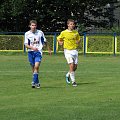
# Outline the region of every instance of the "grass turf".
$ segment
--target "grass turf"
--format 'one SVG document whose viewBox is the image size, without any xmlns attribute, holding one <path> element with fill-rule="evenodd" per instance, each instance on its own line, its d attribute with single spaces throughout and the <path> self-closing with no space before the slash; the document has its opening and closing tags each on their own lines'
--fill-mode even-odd
<svg viewBox="0 0 120 120">
<path fill-rule="evenodd" d="M 79 56 L 79 61 L 78 68 L 76 72 L 76 79 L 78 86 L 73 88 L 72 85 L 67 85 L 65 82 L 65 75 L 68 70 L 68 66 L 65 59 L 63 55 L 59 55 L 53 56 L 43 55 L 42 63 L 41 63 L 39 76 L 41 83 L 41 89 L 32 89 L 31 84 L 32 74 L 30 66 L 27 60 L 27 55 L 0 55 L 0 119 L 3 120 L 38 120 L 36 119 L 43 120 L 120 120 L 120 61 L 120 57 L 105 56 L 97 57 L 87 57 Z"/>
</svg>

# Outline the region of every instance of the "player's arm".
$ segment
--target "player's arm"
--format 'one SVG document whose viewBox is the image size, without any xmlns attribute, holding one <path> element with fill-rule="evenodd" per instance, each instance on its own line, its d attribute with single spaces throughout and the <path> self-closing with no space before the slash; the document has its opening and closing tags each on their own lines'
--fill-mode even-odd
<svg viewBox="0 0 120 120">
<path fill-rule="evenodd" d="M 59 45 L 63 45 L 64 42 L 63 39 L 57 39 L 57 40 L 59 44 Z"/>
<path fill-rule="evenodd" d="M 27 44 L 25 44 L 25 47 L 34 51 L 38 51 L 38 49 Z"/>
<path fill-rule="evenodd" d="M 80 42 L 80 37 L 79 32 L 77 36 L 76 44 L 79 44 Z"/>
<path fill-rule="evenodd" d="M 79 44 L 80 42 L 80 40 L 76 40 L 76 44 Z"/>
<path fill-rule="evenodd" d="M 45 37 L 44 33 L 42 33 L 42 37 L 43 39 L 42 40 L 43 46 L 46 46 L 50 55 L 52 54 L 51 50 L 47 41 Z"/>
<path fill-rule="evenodd" d="M 57 38 L 57 42 L 58 40 L 59 45 L 63 45 L 64 41 L 63 39 L 63 35 L 61 31 L 61 33 Z"/>
<path fill-rule="evenodd" d="M 44 44 L 47 48 L 50 55 L 52 54 L 52 53 L 47 41 L 45 41 Z"/>
</svg>

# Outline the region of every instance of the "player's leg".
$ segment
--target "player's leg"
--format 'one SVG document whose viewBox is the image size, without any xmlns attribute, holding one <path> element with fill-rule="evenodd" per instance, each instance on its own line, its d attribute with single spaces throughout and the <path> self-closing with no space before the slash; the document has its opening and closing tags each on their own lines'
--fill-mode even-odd
<svg viewBox="0 0 120 120">
<path fill-rule="evenodd" d="M 70 71 L 68 71 L 66 75 L 66 81 L 69 85 L 70 83 Z"/>
<path fill-rule="evenodd" d="M 66 81 L 69 85 L 70 83 L 70 71 L 68 71 L 65 77 L 66 77 Z M 67 50 L 64 50 L 64 54 L 67 61 L 68 62 L 69 62 L 69 55 Z M 70 63 L 68 63 L 68 64 L 69 64 Z"/>
<path fill-rule="evenodd" d="M 76 52 L 77 54 L 76 50 L 74 54 L 74 51 L 66 50 L 64 50 L 65 57 L 69 66 L 69 71 L 66 75 L 66 82 L 69 83 L 70 83 L 70 77 L 73 85 L 74 82 L 76 85 L 75 80 L 75 71 L 74 71 L 76 68 L 75 61 L 75 57 L 74 59 Z M 72 54 L 71 55 L 71 53 L 72 53 Z"/>
<path fill-rule="evenodd" d="M 75 55 L 73 56 L 74 60 L 74 71 L 78 70 L 77 69 L 78 61 L 78 51 L 75 51 Z"/>
<path fill-rule="evenodd" d="M 34 73 L 34 67 L 35 63 L 33 51 L 29 51 L 31 52 L 28 52 L 28 59 L 30 63 L 32 69 L 32 73 Z M 33 77 L 32 82 L 32 88 L 36 88 L 35 87 L 34 74 L 33 75 L 32 79 Z"/>
<path fill-rule="evenodd" d="M 32 72 L 32 88 L 35 88 L 35 84 L 34 77 L 34 65 L 32 66 L 31 64 Z"/>
<path fill-rule="evenodd" d="M 67 61 L 67 62 L 69 66 L 69 71 L 66 75 L 66 82 L 69 83 L 70 83 L 70 78 L 72 82 L 73 87 L 74 86 L 78 86 L 77 85 L 75 81 L 75 71 L 74 70 L 76 69 L 76 65 L 74 63 L 75 61 L 73 56 L 71 55 L 67 55 L 65 56 Z M 67 74 L 68 76 L 69 74 L 69 80 L 68 78 Z"/>
<path fill-rule="evenodd" d="M 71 70 L 72 72 L 74 67 L 73 66 L 73 60 L 71 56 L 67 55 L 65 57 L 69 66 L 69 70 L 66 75 L 66 81 L 69 85 L 70 84 L 70 80 L 71 76 L 70 78 Z"/>
<path fill-rule="evenodd" d="M 73 57 L 74 62 L 73 69 L 74 73 L 73 71 L 73 77 L 74 75 L 73 79 L 74 78 L 72 82 L 73 87 L 74 86 L 77 86 L 75 79 L 75 71 L 77 70 L 78 60 L 78 52 L 76 50 L 76 53 Z M 71 76 L 72 76 L 72 75 L 71 74 Z"/>
<path fill-rule="evenodd" d="M 33 78 L 35 82 L 36 87 L 39 88 L 40 86 L 38 75 L 39 71 L 40 62 L 35 62 L 34 69 Z"/>
<path fill-rule="evenodd" d="M 77 86 L 76 82 L 75 81 L 75 73 L 74 68 L 75 70 L 75 66 L 74 62 L 72 63 L 70 63 L 69 66 L 70 76 L 72 83 L 73 86 Z"/>
<path fill-rule="evenodd" d="M 34 73 L 34 66 L 35 65 L 31 66 L 32 70 L 32 73 Z"/>
<path fill-rule="evenodd" d="M 70 71 L 69 69 L 70 73 L 70 76 L 72 83 L 73 86 L 77 86 L 75 79 L 75 72 L 77 68 L 78 60 L 78 54 L 75 50 L 75 54 L 70 56 L 68 63 L 69 63 L 69 67 Z"/>
<path fill-rule="evenodd" d="M 33 78 L 35 82 L 37 88 L 40 88 L 39 77 L 39 68 L 41 61 L 42 57 L 40 52 L 35 52 L 35 56 L 34 54 L 35 58 L 35 62 L 34 69 Z"/>
<path fill-rule="evenodd" d="M 75 53 L 77 54 L 73 57 L 74 61 L 74 66 L 73 71 L 74 69 L 74 75 L 76 70 L 77 70 L 78 60 L 78 52 Z M 74 80 L 72 83 L 73 86 L 77 86 L 76 82 Z"/>
<path fill-rule="evenodd" d="M 77 69 L 77 64 L 74 64 L 74 71 L 78 70 Z"/>
</svg>

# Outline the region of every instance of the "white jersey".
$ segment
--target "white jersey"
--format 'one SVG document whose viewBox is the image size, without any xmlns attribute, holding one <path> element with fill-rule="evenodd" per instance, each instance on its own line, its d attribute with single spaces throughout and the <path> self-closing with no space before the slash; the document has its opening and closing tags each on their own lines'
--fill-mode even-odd
<svg viewBox="0 0 120 120">
<path fill-rule="evenodd" d="M 29 45 L 33 47 L 38 48 L 39 51 L 42 52 L 42 50 L 44 42 L 46 42 L 46 39 L 43 32 L 40 30 L 36 30 L 36 32 L 34 33 L 30 31 L 26 32 L 25 34 L 25 38 L 24 43 L 25 45 Z M 32 51 L 34 50 L 28 49 L 28 51 Z"/>
</svg>

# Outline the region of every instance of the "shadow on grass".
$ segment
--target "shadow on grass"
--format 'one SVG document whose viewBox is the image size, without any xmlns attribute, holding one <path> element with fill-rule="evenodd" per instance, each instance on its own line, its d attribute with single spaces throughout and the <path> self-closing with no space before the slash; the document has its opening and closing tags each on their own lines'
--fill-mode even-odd
<svg viewBox="0 0 120 120">
<path fill-rule="evenodd" d="M 82 85 L 89 84 L 87 85 L 92 84 L 96 84 L 96 82 L 85 82 L 83 83 L 77 83 L 77 85 Z"/>
<path fill-rule="evenodd" d="M 41 89 L 48 88 L 59 88 L 57 89 L 61 88 L 65 88 L 69 86 L 73 87 L 72 86 L 72 84 L 67 84 L 64 86 L 41 86 Z M 83 85 L 84 85 L 97 84 L 95 83 L 97 82 L 86 82 L 82 83 L 77 83 L 78 86 L 76 87 Z"/>
<path fill-rule="evenodd" d="M 65 88 L 65 86 L 41 86 L 41 89 L 48 88 Z"/>
</svg>

